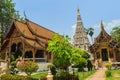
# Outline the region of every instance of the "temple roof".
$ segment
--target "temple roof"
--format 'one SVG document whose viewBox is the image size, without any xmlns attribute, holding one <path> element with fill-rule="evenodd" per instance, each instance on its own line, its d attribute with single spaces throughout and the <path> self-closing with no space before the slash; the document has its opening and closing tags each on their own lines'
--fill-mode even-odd
<svg viewBox="0 0 120 80">
<path fill-rule="evenodd" d="M 96 37 L 96 41 L 99 42 L 104 39 L 108 41 L 112 38 L 105 30 L 104 27 L 102 20 L 100 25 L 101 29 L 100 34 Z"/>
<path fill-rule="evenodd" d="M 37 24 L 27 19 L 26 18 L 26 23 L 21 22 L 14 19 L 10 28 L 6 36 L 3 44 L 1 48 L 2 51 L 6 46 L 7 48 L 7 46 L 9 43 L 9 39 L 10 39 L 12 34 L 13 34 L 14 29 L 17 29 L 18 32 L 21 33 L 21 37 L 24 41 L 25 43 L 32 47 L 34 47 L 40 49 L 44 49 L 46 45 L 47 43 L 48 45 L 48 41 L 52 39 L 52 38 L 55 33 L 55 32 L 52 31 Z"/>
<path fill-rule="evenodd" d="M 102 20 L 100 25 L 101 29 L 101 30 L 98 36 L 94 39 L 94 43 L 89 47 L 90 52 L 92 52 L 96 51 L 99 47 L 100 43 L 105 42 L 107 42 L 109 47 L 113 48 L 114 49 L 118 49 L 119 47 L 118 48 L 118 43 L 114 40 L 113 39 L 105 30 L 104 27 Z"/>
<path fill-rule="evenodd" d="M 47 39 L 51 39 L 55 32 L 52 31 L 37 24 L 30 21 L 27 21 L 28 25 L 28 27 L 30 27 L 33 33 L 34 34 L 39 37 L 41 37 Z M 39 26 L 39 27 L 38 28 L 38 26 Z"/>
</svg>

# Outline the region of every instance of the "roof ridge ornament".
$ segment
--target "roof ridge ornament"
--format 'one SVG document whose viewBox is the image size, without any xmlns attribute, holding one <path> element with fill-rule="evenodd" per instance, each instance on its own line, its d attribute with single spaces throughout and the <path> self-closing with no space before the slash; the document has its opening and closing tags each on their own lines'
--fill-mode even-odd
<svg viewBox="0 0 120 80">
<path fill-rule="evenodd" d="M 27 20 L 27 16 L 25 12 L 26 11 L 24 11 L 25 23 L 27 23 L 28 19 Z"/>
<path fill-rule="evenodd" d="M 25 11 L 24 10 L 24 16 L 26 20 L 27 18 Z"/>
<path fill-rule="evenodd" d="M 16 19 L 15 18 L 15 14 L 13 14 L 11 19 L 12 19 L 11 23 L 15 21 Z"/>
<path fill-rule="evenodd" d="M 103 21 L 101 19 L 101 25 L 100 23 L 101 31 L 105 31 L 104 28 Z"/>
<path fill-rule="evenodd" d="M 12 19 L 15 19 L 14 14 L 12 15 Z"/>
</svg>

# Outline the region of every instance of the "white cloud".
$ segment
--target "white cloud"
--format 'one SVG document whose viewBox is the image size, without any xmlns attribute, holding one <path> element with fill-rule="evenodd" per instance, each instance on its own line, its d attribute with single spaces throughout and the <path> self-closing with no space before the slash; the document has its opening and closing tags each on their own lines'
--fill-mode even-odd
<svg viewBox="0 0 120 80">
<path fill-rule="evenodd" d="M 100 27 L 100 24 L 96 24 L 92 27 L 94 28 L 95 28 L 95 29 Z"/>
<path fill-rule="evenodd" d="M 75 32 L 76 26 L 76 24 L 72 25 L 72 33 L 71 40 L 71 44 L 73 41 L 73 36 Z"/>
<path fill-rule="evenodd" d="M 112 20 L 111 22 L 107 23 L 107 24 L 105 28 L 108 33 L 110 33 L 110 31 L 111 31 L 113 27 L 120 26 L 120 19 L 116 20 Z"/>
<path fill-rule="evenodd" d="M 103 22 L 104 28 L 108 34 L 110 33 L 113 27 L 118 26 L 120 25 L 120 19 L 116 20 L 112 20 L 112 21 L 107 23 Z M 97 36 L 99 34 L 100 30 L 100 23 L 93 26 L 95 27 L 92 28 L 96 29 L 93 31 L 95 32 L 94 36 Z"/>
<path fill-rule="evenodd" d="M 76 25 L 75 23 L 72 27 L 73 31 L 74 32 L 75 32 L 76 26 Z"/>
<path fill-rule="evenodd" d="M 104 28 L 107 33 L 110 34 L 111 30 L 116 26 L 120 26 L 120 19 L 115 19 L 117 20 L 111 20 L 113 21 L 106 23 L 107 22 L 103 22 Z M 93 38 L 97 37 L 99 34 L 101 30 L 100 26 L 100 22 L 99 24 L 95 24 L 93 27 L 94 29 L 94 33 Z M 89 38 L 89 40 L 90 40 L 90 39 Z"/>
<path fill-rule="evenodd" d="M 101 21 L 99 24 L 96 24 L 92 27 L 95 29 L 100 29 L 100 25 Z M 106 24 L 104 21 L 103 23 L 104 27 Z"/>
</svg>

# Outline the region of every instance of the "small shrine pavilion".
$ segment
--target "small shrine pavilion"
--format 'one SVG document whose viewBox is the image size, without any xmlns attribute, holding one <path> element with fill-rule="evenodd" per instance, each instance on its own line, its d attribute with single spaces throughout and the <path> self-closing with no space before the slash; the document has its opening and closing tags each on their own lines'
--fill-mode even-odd
<svg viewBox="0 0 120 80">
<path fill-rule="evenodd" d="M 95 38 L 94 43 L 89 47 L 89 51 L 93 54 L 94 58 L 94 61 L 97 62 L 99 67 L 102 67 L 104 62 L 116 62 L 120 61 L 120 56 L 118 44 L 104 29 L 104 26 L 102 22 L 101 21 L 101 25 L 99 26 L 101 26 L 101 30 L 99 35 Z"/>
</svg>

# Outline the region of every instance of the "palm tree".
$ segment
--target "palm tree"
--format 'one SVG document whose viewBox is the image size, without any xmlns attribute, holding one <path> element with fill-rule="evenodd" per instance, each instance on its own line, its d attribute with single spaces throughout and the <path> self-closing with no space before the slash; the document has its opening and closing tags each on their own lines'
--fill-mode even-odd
<svg viewBox="0 0 120 80">
<path fill-rule="evenodd" d="M 90 36 L 91 37 L 92 45 L 93 43 L 93 37 L 92 37 L 94 33 L 94 29 L 91 27 L 87 29 L 86 30 L 86 34 Z"/>
</svg>

